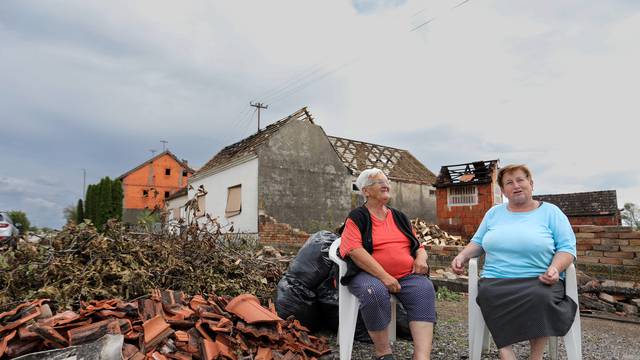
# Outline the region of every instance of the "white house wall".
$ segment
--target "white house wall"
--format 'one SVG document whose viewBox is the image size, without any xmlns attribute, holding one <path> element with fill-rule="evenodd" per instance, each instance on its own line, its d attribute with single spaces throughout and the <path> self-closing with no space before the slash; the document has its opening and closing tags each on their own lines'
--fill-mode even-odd
<svg viewBox="0 0 640 360">
<path fill-rule="evenodd" d="M 259 162 L 257 158 L 254 158 L 227 168 L 219 172 L 210 174 L 205 174 L 196 178 L 192 178 L 188 181 L 193 188 L 189 190 L 189 199 L 193 198 L 199 186 L 203 184 L 207 194 L 205 200 L 205 204 L 206 212 L 213 217 L 219 217 L 220 221 L 223 225 L 233 222 L 234 231 L 246 233 L 258 233 L 258 166 Z M 241 184 L 241 213 L 227 219 L 225 216 L 228 188 Z"/>
</svg>

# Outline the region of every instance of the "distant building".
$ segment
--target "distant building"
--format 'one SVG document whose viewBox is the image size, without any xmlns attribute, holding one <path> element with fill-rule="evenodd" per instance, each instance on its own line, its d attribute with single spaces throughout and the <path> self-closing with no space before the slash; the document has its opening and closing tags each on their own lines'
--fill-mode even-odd
<svg viewBox="0 0 640 360">
<path fill-rule="evenodd" d="M 482 160 L 468 163 L 442 166 L 439 174 L 435 183 L 436 191 L 436 207 L 437 225 L 444 230 L 452 234 L 461 236 L 466 239 L 471 238 L 477 229 L 485 214 L 492 206 L 502 203 L 502 193 L 497 182 L 498 160 Z"/>
<path fill-rule="evenodd" d="M 233 222 L 234 230 L 247 233 L 258 233 L 262 242 L 278 241 L 288 237 L 283 234 L 260 233 L 260 223 L 265 219 L 283 226 L 269 225 L 270 229 L 285 228 L 299 229 L 310 232 L 322 229 L 332 230 L 344 220 L 350 210 L 359 204 L 355 180 L 361 171 L 370 167 L 377 167 L 383 170 L 392 182 L 393 205 L 414 217 L 419 216 L 435 220 L 435 189 L 432 185 L 436 176 L 407 151 L 359 141 L 329 136 L 316 124 L 307 108 L 303 108 L 238 142 L 225 147 L 214 156 L 190 178 L 189 199 L 193 199 L 199 186 L 203 186 L 207 193 L 197 199 L 201 209 L 224 222 Z"/>
<path fill-rule="evenodd" d="M 607 190 L 605 191 L 599 191 L 559 194 L 535 195 L 532 197 L 536 200 L 548 202 L 554 204 L 560 208 L 567 216 L 572 225 L 621 225 L 621 219 L 620 212 L 617 206 L 617 194 L 615 190 Z"/>
<path fill-rule="evenodd" d="M 185 160 L 179 160 L 174 154 L 167 150 L 157 155 L 118 177 L 122 182 L 124 195 L 123 204 L 123 222 L 128 223 L 136 223 L 140 213 L 147 209 L 163 208 L 165 203 L 165 199 L 169 198 L 172 194 L 186 187 L 188 178 L 195 172 L 190 168 Z"/>
</svg>

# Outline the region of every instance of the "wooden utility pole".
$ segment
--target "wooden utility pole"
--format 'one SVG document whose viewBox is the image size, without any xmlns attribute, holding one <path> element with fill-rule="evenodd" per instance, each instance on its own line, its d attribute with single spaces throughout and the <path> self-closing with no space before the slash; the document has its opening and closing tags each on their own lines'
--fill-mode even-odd
<svg viewBox="0 0 640 360">
<path fill-rule="evenodd" d="M 255 107 L 257 108 L 258 114 L 258 133 L 260 130 L 260 110 L 263 109 L 267 109 L 269 105 L 265 105 L 259 102 L 256 103 L 250 102 L 250 106 Z"/>
</svg>

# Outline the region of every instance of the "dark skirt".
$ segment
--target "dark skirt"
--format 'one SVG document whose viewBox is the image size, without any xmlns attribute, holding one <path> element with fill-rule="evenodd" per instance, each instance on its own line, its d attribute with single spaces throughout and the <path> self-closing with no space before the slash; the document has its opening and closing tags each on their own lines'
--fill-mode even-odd
<svg viewBox="0 0 640 360">
<path fill-rule="evenodd" d="M 481 309 L 484 319 L 497 347 L 501 348 L 521 341 L 550 336 L 564 336 L 569 330 L 574 320 L 577 306 L 573 300 L 565 294 L 564 281 L 559 281 L 553 285 L 546 285 L 536 278 L 497 279 L 490 278 L 481 278 L 478 284 L 478 295 L 476 300 Z"/>
</svg>

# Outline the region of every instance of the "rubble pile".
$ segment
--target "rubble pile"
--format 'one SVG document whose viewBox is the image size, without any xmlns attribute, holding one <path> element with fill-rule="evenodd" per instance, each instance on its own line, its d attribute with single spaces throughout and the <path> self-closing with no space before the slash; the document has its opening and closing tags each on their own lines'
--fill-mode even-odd
<svg viewBox="0 0 640 360">
<path fill-rule="evenodd" d="M 579 287 L 581 312 L 603 311 L 604 312 L 615 313 L 619 315 L 626 315 L 639 316 L 640 298 L 640 282 L 607 280 L 588 279 L 580 282 L 580 278 L 585 276 L 581 274 L 579 277 L 580 286 Z"/>
<path fill-rule="evenodd" d="M 428 224 L 424 219 L 417 218 L 410 221 L 418 239 L 427 245 L 446 246 L 463 246 L 467 244 L 467 242 L 463 240 L 461 236 L 450 235 L 445 231 L 441 229 L 436 225 L 432 224 Z"/>
<path fill-rule="evenodd" d="M 153 289 L 160 288 L 176 289 L 190 293 L 212 293 L 233 296 L 243 293 L 251 293 L 263 300 L 273 297 L 277 283 L 286 269 L 290 258 L 282 255 L 273 249 L 261 248 L 235 234 L 234 240 L 220 232 L 213 218 L 206 227 L 196 224 L 188 225 L 177 234 L 127 231 L 122 225 L 114 221 L 109 222 L 101 234 L 90 222 L 67 226 L 53 238 L 40 243 L 20 242 L 17 249 L 3 249 L 0 253 L 0 312 L 10 304 L 30 299 L 49 298 L 61 308 L 71 309 L 78 306 L 81 300 L 120 298 L 131 299 L 147 294 Z"/>
<path fill-rule="evenodd" d="M 259 301 L 254 295 L 242 294 L 234 298 L 213 295 L 188 297 L 182 292 L 167 290 L 154 290 L 150 296 L 130 302 L 115 299 L 84 302 L 77 312 L 67 310 L 52 315 L 49 301 L 44 299 L 23 303 L 12 310 L 0 314 L 0 359 L 14 357 L 39 351 L 64 348 L 98 341 L 108 334 L 123 334 L 122 356 L 124 360 L 163 359 L 246 359 L 279 360 L 314 359 L 330 351 L 326 339 L 312 336 L 296 319 L 279 319 L 271 302 L 268 309 L 261 306 Z"/>
</svg>

